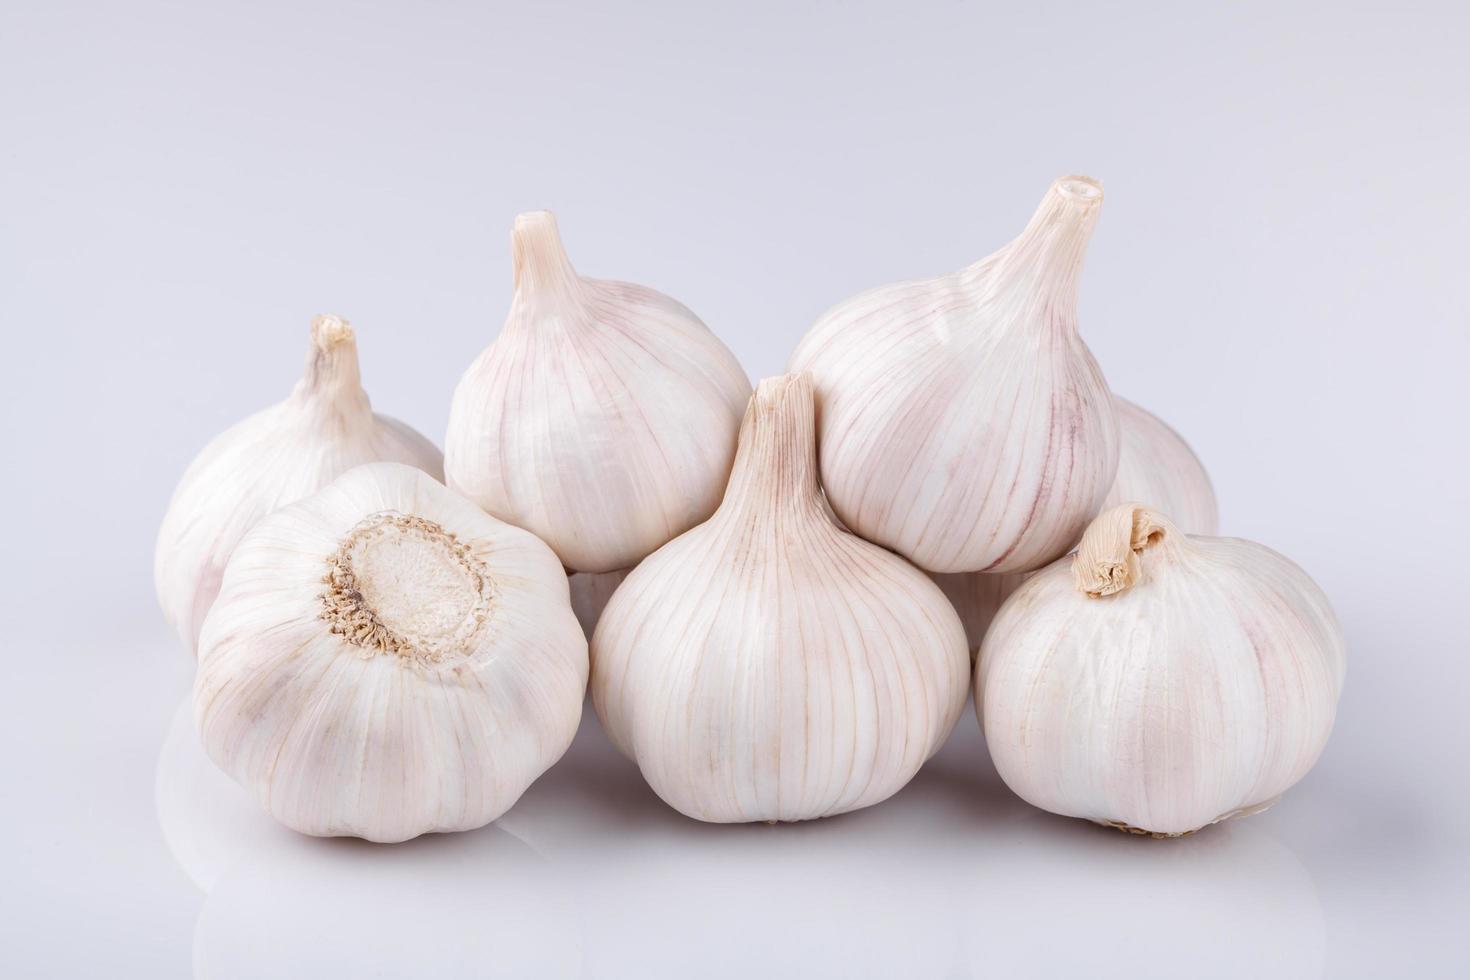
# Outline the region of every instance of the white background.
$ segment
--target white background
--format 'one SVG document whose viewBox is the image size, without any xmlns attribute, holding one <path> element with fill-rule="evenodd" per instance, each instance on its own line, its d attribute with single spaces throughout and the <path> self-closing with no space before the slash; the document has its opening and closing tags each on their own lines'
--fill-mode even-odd
<svg viewBox="0 0 1470 980">
<path fill-rule="evenodd" d="M 4 411 L 3 680 L 0 684 L 0 974 L 127 977 L 412 974 L 1027 976 L 1464 976 L 1467 881 L 1464 587 L 1470 325 L 1464 293 L 1470 209 L 1468 9 L 1461 3 L 1157 5 L 978 4 L 656 4 L 80 3 L 9 0 L 0 23 L 0 388 Z M 1135 839 L 1037 812 L 1009 795 L 990 768 L 972 715 L 910 788 L 878 808 L 809 826 L 701 827 L 661 805 L 588 719 L 573 751 L 495 829 L 386 848 L 280 832 L 198 757 L 181 705 L 192 665 L 161 621 L 151 590 L 152 540 L 175 480 L 210 436 L 288 392 L 302 366 L 310 315 L 332 310 L 354 321 L 374 405 L 442 438 L 452 384 L 499 327 L 510 293 L 508 230 L 516 211 L 552 207 L 582 273 L 649 283 L 687 302 L 738 354 L 754 378 L 775 373 L 814 316 L 859 288 L 958 268 L 1017 233 L 1052 177 L 1072 171 L 1100 177 L 1108 198 L 1082 281 L 1081 326 L 1115 390 L 1162 415 L 1190 439 L 1215 478 L 1226 532 L 1265 542 L 1298 560 L 1331 595 L 1348 635 L 1351 661 L 1336 732 L 1321 763 L 1275 810 L 1171 843 Z"/>
</svg>

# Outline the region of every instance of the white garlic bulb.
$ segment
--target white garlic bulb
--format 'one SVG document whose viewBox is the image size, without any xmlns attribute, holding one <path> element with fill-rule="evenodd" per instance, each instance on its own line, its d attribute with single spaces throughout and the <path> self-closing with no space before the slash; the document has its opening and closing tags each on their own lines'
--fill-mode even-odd
<svg viewBox="0 0 1470 980">
<path fill-rule="evenodd" d="M 964 627 L 972 658 L 976 655 L 991 621 L 1003 602 L 1024 580 L 1026 573 L 931 573 L 931 577 L 939 586 L 956 610 Z"/>
<path fill-rule="evenodd" d="M 1003 604 L 982 644 L 976 676 L 976 703 L 992 758 L 1001 777 L 1019 796 L 1042 809 L 1143 833 L 1177 836 L 1229 817 L 1262 810 L 1305 775 L 1326 745 L 1346 668 L 1343 635 L 1324 594 L 1300 568 L 1267 547 L 1239 539 L 1185 535 L 1163 516 L 1139 504 L 1125 504 L 1102 513 L 1088 528 L 1075 556 L 1034 574 Z"/>
<path fill-rule="evenodd" d="M 415 468 L 384 462 L 355 468 L 312 496 L 266 516 L 238 545 L 226 568 L 222 589 L 204 625 L 194 698 L 196 718 L 209 758 L 254 794 L 277 820 L 315 836 L 353 835 L 376 841 L 400 841 L 420 834 L 476 828 L 501 815 L 568 748 L 580 719 L 588 668 L 586 641 L 571 610 L 566 576 L 551 550 L 531 534 L 491 517 Z"/>
<path fill-rule="evenodd" d="M 1022 235 L 997 252 L 954 274 L 874 289 L 840 304 L 820 318 L 792 354 L 791 369 L 811 371 L 817 388 L 822 481 L 836 514 L 855 532 L 935 572 L 1017 572 L 1037 568 L 1060 555 L 1074 542 L 1113 480 L 1118 456 L 1118 423 L 1105 380 L 1077 329 L 1076 292 L 1082 258 L 1102 204 L 1102 188 L 1089 177 L 1065 177 L 1054 182 Z"/>
<path fill-rule="evenodd" d="M 164 615 L 192 652 L 197 652 L 199 629 L 218 591 L 223 569 L 234 547 L 254 524 L 278 507 L 309 495 L 354 466 L 375 461 L 395 461 L 415 466 L 441 479 L 443 458 L 433 443 L 400 421 L 374 413 L 360 383 L 355 337 L 349 323 L 335 316 L 318 316 L 311 323 L 311 346 L 304 375 L 288 399 L 246 418 L 212 440 L 188 468 L 174 494 L 158 535 L 155 554 L 155 585 Z"/>
<path fill-rule="evenodd" d="M 535 532 L 576 572 L 604 572 L 631 567 L 655 549 L 709 516 L 717 505 L 733 459 L 739 420 L 752 389 L 736 358 L 686 307 L 644 286 L 578 277 L 563 250 L 551 213 L 533 212 L 517 217 L 512 235 L 515 293 L 501 336 L 467 369 L 455 392 L 446 439 L 446 470 L 449 485 L 495 516 Z"/>
<path fill-rule="evenodd" d="M 1180 435 L 1155 415 L 1120 397 L 1115 398 L 1122 436 L 1117 475 L 1103 505 L 1104 509 L 1123 503 L 1137 501 L 1168 515 L 1178 528 L 1188 534 L 1215 535 L 1218 531 L 1218 504 L 1209 478 L 1199 459 Z"/>
<path fill-rule="evenodd" d="M 950 732 L 965 703 L 969 670 L 962 625 L 942 593 L 920 570 L 838 527 L 824 507 L 817 478 L 812 387 L 806 374 L 761 381 L 744 418 L 734 470 L 723 501 L 713 517 L 645 559 L 614 593 L 594 634 L 592 695 L 597 712 L 614 744 L 637 762 L 646 780 L 664 801 L 691 817 L 712 822 L 795 821 L 833 815 L 881 802 L 905 785 Z"/>
<path fill-rule="evenodd" d="M 626 569 L 607 573 L 572 573 L 569 578 L 572 607 L 589 641 L 604 608 L 617 588 L 631 571 Z"/>
</svg>

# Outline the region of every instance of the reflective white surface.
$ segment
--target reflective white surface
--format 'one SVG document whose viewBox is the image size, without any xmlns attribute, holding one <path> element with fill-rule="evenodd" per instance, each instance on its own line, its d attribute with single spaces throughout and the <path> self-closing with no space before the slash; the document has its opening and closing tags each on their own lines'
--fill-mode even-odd
<svg viewBox="0 0 1470 980">
<path fill-rule="evenodd" d="M 1470 543 L 1466 300 L 1470 9 L 1463 3 L 1012 4 L 847 2 L 703 4 L 58 1 L 7 4 L 0 29 L 0 510 L 8 519 L 0 545 L 0 977 L 600 976 L 605 977 L 1466 977 L 1470 882 L 1465 555 Z M 161 623 L 150 583 L 152 541 L 175 481 L 211 435 L 288 392 L 300 369 L 311 314 L 336 311 L 356 325 L 373 406 L 439 438 L 457 376 L 499 328 L 510 294 L 507 230 L 516 211 L 553 207 L 579 270 L 644 282 L 684 301 L 729 343 L 754 378 L 774 374 L 821 310 L 866 286 L 958 268 L 1014 235 L 1051 178 L 1080 170 L 1102 179 L 1108 195 L 1080 287 L 1082 331 L 1114 389 L 1183 432 L 1212 474 L 1226 531 L 1277 547 L 1319 580 L 1344 622 L 1350 660 L 1337 728 L 1319 766 L 1271 811 L 1176 841 L 1145 840 L 1037 812 L 1007 793 L 990 767 L 972 714 L 911 786 L 877 808 L 806 826 L 706 827 L 661 805 L 588 717 L 572 750 L 494 828 L 392 847 L 303 839 L 276 827 L 200 756 L 178 714 L 193 668 Z"/>
</svg>

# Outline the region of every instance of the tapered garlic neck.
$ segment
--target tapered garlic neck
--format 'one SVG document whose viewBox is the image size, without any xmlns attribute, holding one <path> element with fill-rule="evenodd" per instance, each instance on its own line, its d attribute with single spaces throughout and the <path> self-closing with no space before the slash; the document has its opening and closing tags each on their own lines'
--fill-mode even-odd
<svg viewBox="0 0 1470 980">
<path fill-rule="evenodd" d="M 720 510 L 746 512 L 774 508 L 816 514 L 822 514 L 816 450 L 813 385 L 810 374 L 803 372 L 762 379 L 751 399 L 741 425 L 736 459 Z"/>
<path fill-rule="evenodd" d="M 419 517 L 389 511 L 371 515 L 349 530 L 326 563 L 321 616 L 333 632 L 361 650 L 365 658 L 388 653 L 407 661 L 434 664 L 454 655 L 472 652 L 474 640 L 490 615 L 494 590 L 488 570 L 469 548 L 439 524 Z"/>
<path fill-rule="evenodd" d="M 370 416 L 370 406 L 361 386 L 358 357 L 353 329 L 347 321 L 334 315 L 323 315 L 313 318 L 311 325 L 311 344 L 303 377 L 294 390 L 293 397 L 298 401 L 317 404 L 350 415 Z"/>
<path fill-rule="evenodd" d="M 562 245 L 555 217 L 551 211 L 524 212 L 516 217 L 512 232 L 513 275 L 516 298 L 522 301 L 538 297 L 573 296 L 580 292 L 580 280 L 569 260 Z"/>
<path fill-rule="evenodd" d="M 1143 577 L 1139 556 L 1146 551 L 1176 552 L 1187 545 L 1187 539 L 1168 519 L 1140 504 L 1126 503 L 1107 510 L 1094 519 L 1085 532 L 1073 560 L 1073 578 L 1077 589 L 1093 599 L 1120 593 L 1138 584 Z"/>
<path fill-rule="evenodd" d="M 1022 233 L 998 252 L 971 267 L 969 272 L 996 293 L 1024 296 L 1031 301 L 1043 303 L 1061 321 L 1075 327 L 1077 283 L 1087 247 L 1101 210 L 1103 191 L 1099 182 L 1087 176 L 1065 176 L 1054 181 Z"/>
</svg>

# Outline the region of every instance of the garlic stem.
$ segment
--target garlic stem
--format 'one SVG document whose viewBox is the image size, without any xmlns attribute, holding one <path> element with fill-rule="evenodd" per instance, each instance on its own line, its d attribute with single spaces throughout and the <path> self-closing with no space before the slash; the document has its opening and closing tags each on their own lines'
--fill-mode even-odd
<svg viewBox="0 0 1470 980">
<path fill-rule="evenodd" d="M 1069 323 L 1075 330 L 1076 316 L 1077 282 L 1087 247 L 1101 210 L 1103 192 L 1100 183 L 1091 177 L 1072 175 L 1054 181 L 1022 233 L 1001 251 L 971 266 L 972 275 L 989 277 L 991 288 L 997 293 L 1020 293 L 1028 299 L 1046 302 L 1054 314 L 1047 321 Z"/>
<path fill-rule="evenodd" d="M 1141 580 L 1140 552 L 1157 547 L 1175 549 L 1183 537 L 1168 519 L 1140 504 L 1126 503 L 1103 512 L 1089 525 L 1083 536 L 1073 560 L 1073 577 L 1077 589 L 1093 599 L 1120 593 L 1137 584 Z"/>
<path fill-rule="evenodd" d="M 370 406 L 366 394 L 362 391 L 358 357 L 354 332 L 348 321 L 338 316 L 327 314 L 314 317 L 311 324 L 311 344 L 303 377 L 294 390 L 293 397 L 302 402 L 319 402 L 339 410 L 346 410 L 370 419 Z"/>
<path fill-rule="evenodd" d="M 524 297 L 539 293 L 553 293 L 563 295 L 573 295 L 578 291 L 579 278 L 564 250 L 554 215 L 549 211 L 543 210 L 520 214 L 515 219 L 512 232 L 513 281 L 517 297 Z"/>
<path fill-rule="evenodd" d="M 742 421 L 736 458 L 720 510 L 733 511 L 751 507 L 768 509 L 772 507 L 821 514 L 821 501 L 817 470 L 813 387 L 811 377 L 806 371 L 763 379 L 757 387 Z"/>
</svg>

